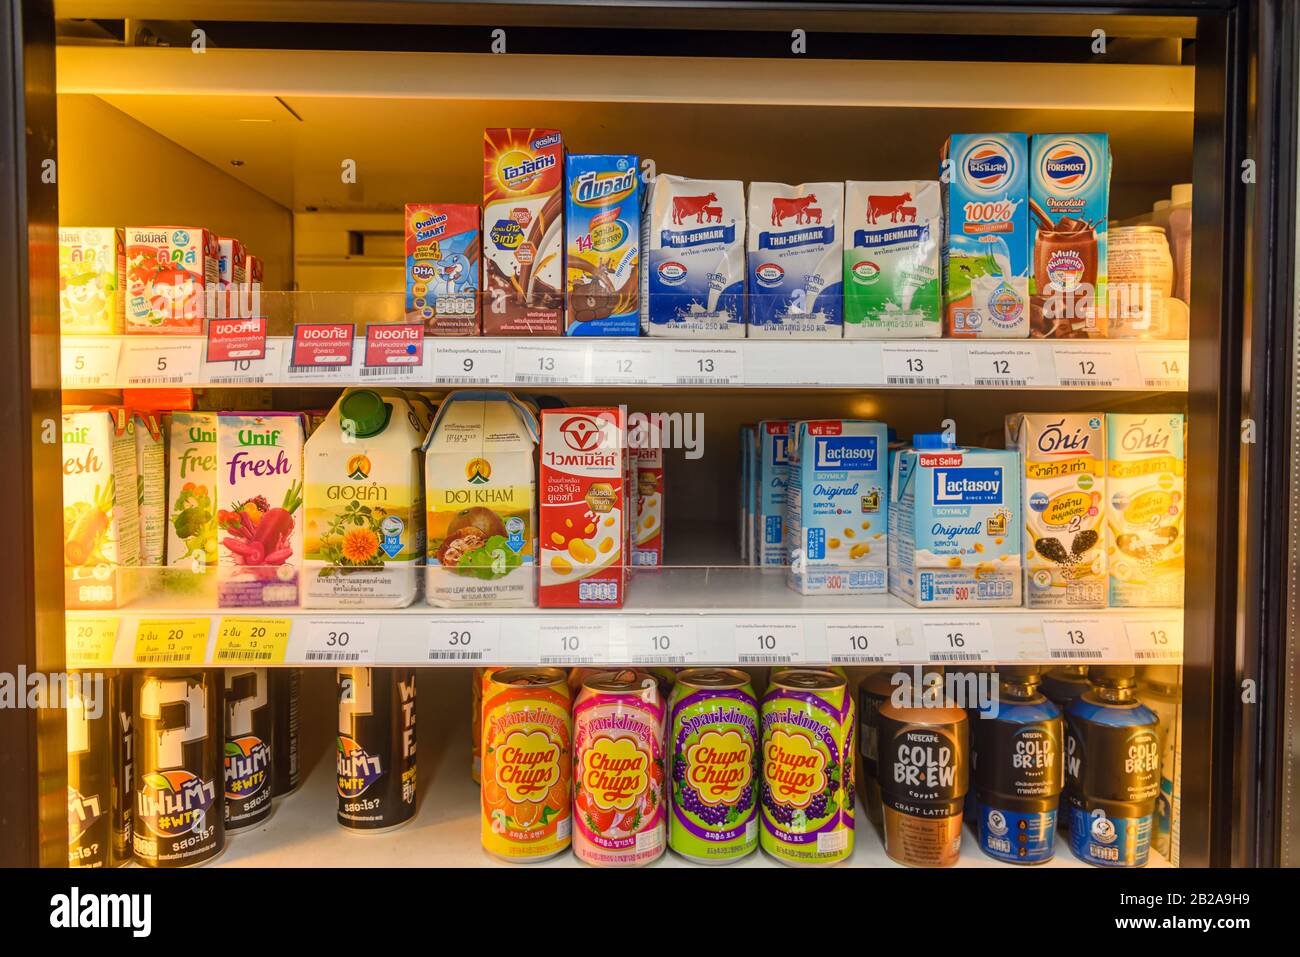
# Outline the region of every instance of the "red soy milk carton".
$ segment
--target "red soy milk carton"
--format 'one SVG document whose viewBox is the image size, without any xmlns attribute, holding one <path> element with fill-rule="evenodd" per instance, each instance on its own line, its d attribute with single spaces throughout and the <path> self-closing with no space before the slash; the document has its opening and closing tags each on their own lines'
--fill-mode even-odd
<svg viewBox="0 0 1300 957">
<path fill-rule="evenodd" d="M 539 605 L 543 607 L 622 607 L 626 589 L 627 463 L 626 408 L 619 407 L 546 409 L 542 411 L 539 480 Z"/>
</svg>

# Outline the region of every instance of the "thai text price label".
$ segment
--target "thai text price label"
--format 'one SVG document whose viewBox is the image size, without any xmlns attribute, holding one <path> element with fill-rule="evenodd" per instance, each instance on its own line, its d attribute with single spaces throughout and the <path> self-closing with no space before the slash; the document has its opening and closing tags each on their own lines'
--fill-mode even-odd
<svg viewBox="0 0 1300 957">
<path fill-rule="evenodd" d="M 495 620 L 476 619 L 472 620 L 447 620 L 435 619 L 431 624 L 428 636 L 428 659 L 431 663 L 444 664 L 467 663 L 475 664 L 495 659 L 500 636 L 500 622 Z"/>
<path fill-rule="evenodd" d="M 757 622 L 737 623 L 733 629 L 737 661 L 741 664 L 794 664 L 802 661 L 805 653 L 804 630 L 801 622 Z"/>
<path fill-rule="evenodd" d="M 572 664 L 577 665 L 609 662 L 610 658 L 610 644 L 608 623 L 582 622 L 560 624 L 546 622 L 538 626 L 538 658 L 540 664 Z"/>
<path fill-rule="evenodd" d="M 624 346 L 617 348 L 607 348 L 602 344 L 592 343 L 589 347 L 592 351 L 590 361 L 591 381 L 598 383 L 625 384 L 649 384 L 662 381 L 662 354 L 657 348 L 649 346 Z"/>
<path fill-rule="evenodd" d="M 291 628 L 291 620 L 285 619 L 242 617 L 226 617 L 221 619 L 213 659 L 215 665 L 251 664 L 262 665 L 282 664 L 285 659 Z"/>
<path fill-rule="evenodd" d="M 706 346 L 691 346 L 674 344 L 668 348 L 668 377 L 678 385 L 705 385 L 730 386 L 742 384 L 744 380 L 744 360 L 741 346 L 713 344 Z"/>
<path fill-rule="evenodd" d="M 883 344 L 881 350 L 883 371 L 886 384 L 891 385 L 941 387 L 947 387 L 955 384 L 952 362 L 952 344 L 928 344 L 908 343 L 904 344 Z"/>
<path fill-rule="evenodd" d="M 1131 650 L 1132 659 L 1139 663 L 1159 661 L 1181 662 L 1183 654 L 1183 629 L 1182 622 L 1176 619 L 1162 620 L 1130 621 L 1125 623 L 1125 629 Z"/>
<path fill-rule="evenodd" d="M 120 621 L 115 618 L 69 618 L 66 622 L 66 661 L 68 669 L 79 670 L 112 666 Z"/>
<path fill-rule="evenodd" d="M 1188 385 L 1187 352 L 1180 350 L 1138 350 L 1137 357 L 1142 384 L 1147 389 L 1186 389 Z"/>
<path fill-rule="evenodd" d="M 330 619 L 308 620 L 306 627 L 306 642 L 302 652 L 302 661 L 309 663 L 369 664 L 375 661 L 378 644 L 379 623 L 358 619 Z"/>
<path fill-rule="evenodd" d="M 545 384 L 564 384 L 587 381 L 586 365 L 588 354 L 584 344 L 555 343 L 542 345 L 528 344 L 518 344 L 514 345 L 513 364 L 514 380 L 518 382 Z"/>
<path fill-rule="evenodd" d="M 205 363 L 218 363 L 266 359 L 268 319 L 263 317 L 244 318 L 214 318 L 209 321 L 208 327 L 205 358 Z"/>
<path fill-rule="evenodd" d="M 137 623 L 134 645 L 133 658 L 136 665 L 165 666 L 173 665 L 178 666 L 200 665 L 205 663 L 210 624 L 210 618 L 193 618 L 188 619 L 142 620 Z"/>
<path fill-rule="evenodd" d="M 419 323 L 380 323 L 367 325 L 364 358 L 364 368 L 378 374 L 407 372 L 423 363 L 424 327 Z"/>
<path fill-rule="evenodd" d="M 64 339 L 61 354 L 61 379 L 64 388 L 100 388 L 109 387 L 117 383 L 117 373 L 122 343 L 113 339 L 76 339 L 69 337 Z"/>
<path fill-rule="evenodd" d="M 1023 387 L 1056 385 L 1055 378 L 1040 375 L 1038 353 L 1028 346 L 1012 346 L 991 342 L 986 343 L 968 343 L 966 347 L 970 382 L 977 386 L 992 386 Z"/>
<path fill-rule="evenodd" d="M 303 323 L 295 325 L 290 362 L 290 370 L 324 367 L 333 368 L 350 365 L 353 360 L 353 347 L 354 327 L 347 323 Z"/>
<path fill-rule="evenodd" d="M 123 348 L 120 369 L 123 381 L 129 386 L 168 386 L 191 385 L 197 382 L 202 351 L 196 339 L 167 339 L 163 337 L 149 337 L 136 340 L 128 339 Z"/>
<path fill-rule="evenodd" d="M 974 620 L 945 620 L 924 623 L 921 628 L 928 662 L 974 663 L 996 660 L 989 622 Z"/>
<path fill-rule="evenodd" d="M 1049 658 L 1054 661 L 1081 663 L 1092 661 L 1125 661 L 1129 658 L 1127 646 L 1111 623 L 1098 618 L 1072 618 L 1043 619 L 1042 628 Z"/>
<path fill-rule="evenodd" d="M 451 345 L 437 340 L 431 344 L 433 377 L 436 384 L 493 384 L 505 382 L 506 377 L 506 353 L 504 345 Z"/>
<path fill-rule="evenodd" d="M 1061 387 L 1084 388 L 1110 388 L 1135 385 L 1136 370 L 1131 370 L 1131 352 L 1114 347 L 1099 347 L 1055 345 L 1053 355 L 1058 382 Z"/>
<path fill-rule="evenodd" d="M 829 623 L 824 627 L 828 653 L 831 663 L 844 665 L 859 664 L 893 663 L 899 661 L 899 650 L 894 623 L 889 620 L 856 624 Z"/>
<path fill-rule="evenodd" d="M 679 622 L 675 623 L 627 623 L 625 630 L 625 644 L 626 660 L 634 664 L 661 665 L 679 665 L 693 663 L 698 657 L 698 633 L 694 622 Z"/>
</svg>

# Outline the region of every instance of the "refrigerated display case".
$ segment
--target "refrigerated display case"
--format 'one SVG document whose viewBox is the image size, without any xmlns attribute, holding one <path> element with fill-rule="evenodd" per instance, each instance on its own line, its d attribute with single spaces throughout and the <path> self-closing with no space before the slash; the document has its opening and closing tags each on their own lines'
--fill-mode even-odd
<svg viewBox="0 0 1300 957">
<path fill-rule="evenodd" d="M 675 3 L 232 3 L 20 2 L 0 29 L 14 120 L 5 127 L 2 256 L 8 305 L 3 487 L 20 528 L 4 587 L 0 669 L 10 674 L 108 673 L 110 687 L 134 687 L 135 774 L 167 771 L 149 751 L 172 726 L 153 675 L 182 675 L 191 708 L 216 708 L 217 735 L 272 783 L 275 760 L 222 702 L 223 687 L 252 668 L 276 687 L 298 681 L 296 774 L 265 819 L 199 846 L 220 865 L 490 865 L 479 832 L 531 828 L 535 809 L 476 784 L 483 669 L 746 669 L 761 699 L 770 670 L 842 671 L 852 701 L 873 674 L 992 671 L 1121 666 L 1115 700 L 1149 707 L 1164 771 L 1149 867 L 1288 863 L 1292 719 L 1282 703 L 1294 671 L 1281 526 L 1289 498 L 1296 21 L 1288 4 L 962 5 Z M 69 864 L 69 807 L 82 763 L 77 708 L 0 708 L 0 861 L 21 866 Z M 565 152 L 616 158 L 634 196 L 655 186 L 648 206 L 600 213 L 585 238 L 560 232 L 563 176 L 546 204 L 507 192 L 470 252 L 413 250 L 425 204 L 488 204 L 482 172 L 525 178 L 565 165 Z M 401 822 L 384 814 L 340 828 L 343 765 L 359 734 L 336 689 L 356 690 L 415 735 L 408 697 L 419 682 L 418 764 L 388 799 L 419 802 L 400 832 L 353 836 L 347 830 Z M 784 242 L 825 245 L 844 286 L 831 312 L 916 264 L 892 265 L 880 245 L 927 243 L 936 268 L 870 319 L 815 313 L 792 335 L 755 318 L 802 263 L 770 253 Z M 742 429 L 773 422 L 771 450 L 823 466 L 818 438 L 859 420 L 879 422 L 877 496 L 800 488 L 801 513 L 754 488 L 773 477 Z M 561 408 L 611 410 L 663 425 L 670 442 L 640 475 L 617 466 L 580 488 L 547 472 L 547 448 L 593 449 Z M 883 725 L 852 721 L 837 767 L 822 766 L 821 798 L 857 816 L 853 843 L 817 842 L 853 866 L 893 865 L 855 773 Z M 801 834 L 816 803 L 787 812 L 755 775 L 744 797 L 697 806 L 653 747 L 645 775 L 662 789 L 635 819 L 685 803 L 695 825 L 745 815 Z M 987 466 L 1007 476 L 1008 494 L 952 552 L 931 554 L 922 526 L 954 517 L 943 471 Z M 691 245 L 724 244 L 706 268 L 715 296 L 666 322 L 639 317 L 638 296 L 667 303 L 695 266 Z M 1111 298 L 1104 308 L 1056 323 L 1027 282 L 1103 285 L 1108 234 Z M 1093 450 L 1062 473 L 1033 460 L 1041 431 L 1092 433 Z M 1152 472 L 1116 436 L 1159 419 L 1174 450 Z M 622 813 L 553 791 L 584 836 L 623 826 Z M 536 495 L 542 516 L 474 496 L 495 470 Z M 243 434 L 296 464 L 236 474 L 231 457 Z M 406 490 L 390 503 L 312 477 L 313 461 L 373 490 L 382 474 Z M 633 241 L 642 222 L 639 270 L 577 253 Z M 465 463 L 436 455 L 508 433 L 515 444 Z M 960 866 L 1002 866 L 969 828 L 960 840 Z M 934 296 L 935 315 L 887 334 L 914 296 Z M 469 328 L 423 310 L 440 282 Z M 740 313 L 709 331 L 691 323 L 731 295 Z M 557 583 L 622 554 L 576 598 Z M 645 539 L 596 529 L 611 509 Z M 518 400 L 479 409 L 477 390 L 511 390 Z M 228 816 L 237 799 L 218 785 L 206 812 Z M 358 584 L 376 562 L 389 570 L 388 591 Z M 1051 866 L 1083 865 L 1059 835 Z M 1114 301 L 1126 281 L 1148 296 L 1140 307 Z M 621 334 L 579 334 L 623 312 Z M 654 866 L 695 866 L 675 845 Z M 427 516 L 429 547 L 401 539 Z M 570 335 L 519 334 L 565 320 Z M 765 843 L 743 866 L 777 865 Z M 1072 163 L 1109 162 L 1109 181 Z M 841 266 L 838 241 L 867 250 Z M 451 277 L 483 271 L 468 295 Z M 928 503 L 908 475 L 937 483 Z M 97 455 L 113 478 L 84 477 Z M 59 453 L 99 431 L 89 451 Z"/>
</svg>

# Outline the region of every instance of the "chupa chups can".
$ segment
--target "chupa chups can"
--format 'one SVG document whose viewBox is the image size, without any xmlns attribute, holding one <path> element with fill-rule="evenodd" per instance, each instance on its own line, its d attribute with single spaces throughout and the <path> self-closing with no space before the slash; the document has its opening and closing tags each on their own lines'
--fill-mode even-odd
<svg viewBox="0 0 1300 957">
<path fill-rule="evenodd" d="M 338 730 L 336 754 L 338 804 L 337 819 L 342 826 L 357 830 L 374 831 L 394 827 L 412 819 L 416 809 L 416 682 L 414 669 L 350 667 L 338 669 Z"/>
<path fill-rule="evenodd" d="M 221 680 L 217 670 L 149 670 L 138 675 L 134 691 L 134 721 L 136 766 L 133 835 L 133 858 L 143 866 L 169 868 L 199 864 L 214 858 L 224 849 L 223 768 L 221 749 L 224 742 Z"/>
<path fill-rule="evenodd" d="M 665 843 L 664 772 L 664 702 L 656 678 L 642 671 L 601 672 L 585 679 L 574 706 L 574 851 L 579 860 L 597 866 L 639 866 L 652 862 L 663 854 Z"/>
<path fill-rule="evenodd" d="M 227 830 L 231 831 L 260 824 L 270 815 L 273 795 L 273 761 L 274 719 L 267 668 L 228 668 L 224 670 L 225 740 L 224 750 L 225 822 Z"/>
<path fill-rule="evenodd" d="M 959 858 L 964 799 L 969 785 L 968 718 L 963 708 L 946 706 L 932 707 L 901 706 L 890 699 L 881 705 L 878 716 L 878 778 L 881 791 L 886 854 L 897 862 L 913 866 L 953 866 Z"/>
<path fill-rule="evenodd" d="M 471 681 L 471 778 L 475 784 L 481 783 L 483 701 L 485 687 L 493 674 L 506 669 L 497 665 L 496 667 L 476 668 L 472 670 Z M 570 680 L 569 686 L 571 693 L 574 686 Z"/>
<path fill-rule="evenodd" d="M 273 726 L 271 752 L 272 762 L 272 798 L 276 799 L 294 791 L 299 786 L 301 775 L 299 733 L 299 703 L 301 680 L 301 668 L 276 668 L 268 670 L 270 705 L 273 715 Z"/>
<path fill-rule="evenodd" d="M 1063 716 L 1063 720 L 1068 721 L 1068 713 L 1070 704 L 1089 690 L 1091 685 L 1088 679 L 1088 665 L 1066 665 L 1049 669 L 1043 674 L 1039 690 L 1058 707 Z M 1059 803 L 1060 812 L 1057 817 L 1057 829 L 1068 833 L 1071 808 L 1079 805 L 1077 794 L 1067 773 Z"/>
<path fill-rule="evenodd" d="M 557 668 L 514 668 L 498 670 L 487 678 L 483 686 L 482 737 L 481 837 L 484 848 L 495 856 L 509 861 L 541 861 L 561 853 L 571 845 L 572 733 L 571 696 L 564 671 Z"/>
<path fill-rule="evenodd" d="M 1135 672 L 1133 666 L 1093 666 L 1090 670 L 1091 689 L 1069 706 L 1066 725 L 1065 772 L 1079 803 L 1069 808 L 1071 849 L 1075 856 L 1090 864 L 1113 867 L 1141 867 L 1147 863 L 1161 772 L 1161 749 L 1157 715 L 1137 699 Z"/>
<path fill-rule="evenodd" d="M 762 772 L 761 845 L 764 851 L 786 864 L 835 864 L 848 858 L 853 852 L 854 810 L 851 791 L 854 702 L 845 679 L 829 671 L 789 670 L 773 675 L 773 681 L 762 702 L 760 759 Z"/>
<path fill-rule="evenodd" d="M 113 672 L 102 675 L 76 671 L 68 685 L 67 730 L 68 866 L 96 868 L 120 866 L 130 860 L 130 843 L 132 792 L 130 672 Z"/>
<path fill-rule="evenodd" d="M 758 846 L 757 810 L 758 704 L 748 674 L 736 669 L 688 669 L 677 675 L 669 705 L 670 727 L 668 746 L 671 814 L 669 822 L 669 846 L 673 851 L 700 864 L 731 863 L 752 853 Z"/>
</svg>

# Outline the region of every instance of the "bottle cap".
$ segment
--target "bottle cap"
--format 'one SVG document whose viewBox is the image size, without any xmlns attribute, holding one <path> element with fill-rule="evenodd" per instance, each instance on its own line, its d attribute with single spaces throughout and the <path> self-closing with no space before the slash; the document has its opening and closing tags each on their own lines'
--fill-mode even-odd
<svg viewBox="0 0 1300 957">
<path fill-rule="evenodd" d="M 1042 673 L 1042 667 L 1035 665 L 1015 665 L 1000 667 L 998 671 L 1001 681 L 1016 684 L 1038 685 L 1041 681 Z"/>
<path fill-rule="evenodd" d="M 1170 202 L 1171 206 L 1192 205 L 1193 184 L 1190 183 L 1174 184 L 1171 189 Z"/>
<path fill-rule="evenodd" d="M 954 438 L 946 433 L 922 433 L 913 435 L 912 446 L 916 449 L 932 450 L 941 449 L 950 449 L 954 447 Z"/>
<path fill-rule="evenodd" d="M 387 425 L 393 408 L 377 393 L 368 389 L 358 389 L 345 395 L 340 404 L 340 420 L 351 420 L 354 424 L 356 438 L 369 438 L 382 432 Z"/>
<path fill-rule="evenodd" d="M 1136 686 L 1135 670 L 1132 665 L 1099 665 L 1089 667 L 1089 678 L 1092 683 L 1119 688 L 1131 688 Z"/>
</svg>

